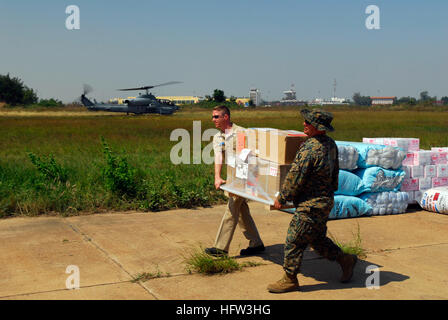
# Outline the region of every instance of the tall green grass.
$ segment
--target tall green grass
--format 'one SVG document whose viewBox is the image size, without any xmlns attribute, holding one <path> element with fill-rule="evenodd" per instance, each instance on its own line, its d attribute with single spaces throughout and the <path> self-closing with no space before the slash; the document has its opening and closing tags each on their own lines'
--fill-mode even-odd
<svg viewBox="0 0 448 320">
<path fill-rule="evenodd" d="M 170 149 L 179 142 L 170 140 L 170 134 L 174 129 L 183 128 L 189 131 L 192 138 L 193 121 L 201 121 L 202 131 L 213 127 L 210 110 L 190 108 L 170 116 L 150 115 L 143 116 L 101 115 L 83 113 L 78 116 L 61 116 L 60 111 L 57 117 L 35 115 L 30 117 L 0 116 L 0 216 L 52 214 L 74 215 L 83 212 L 99 212 L 111 210 L 129 210 L 156 211 L 177 208 L 188 208 L 213 205 L 225 201 L 223 193 L 214 189 L 214 166 L 204 164 L 189 164 L 173 165 L 170 160 Z M 352 110 L 333 108 L 335 131 L 330 134 L 336 140 L 360 141 L 364 137 L 411 137 L 420 138 L 421 148 L 427 149 L 436 146 L 448 146 L 448 113 L 443 111 L 373 110 L 356 109 Z M 232 110 L 232 118 L 235 123 L 247 127 L 273 127 L 283 129 L 303 129 L 299 108 L 256 108 L 258 109 Z M 120 165 L 114 166 L 107 158 L 101 136 L 107 144 L 111 155 Z M 43 179 L 45 168 L 51 168 L 48 177 L 59 174 L 63 179 Z M 35 156 L 34 164 L 30 154 Z M 113 186 L 118 180 L 119 187 Z M 122 181 L 118 177 L 124 173 Z M 204 141 L 203 147 L 210 142 Z"/>
</svg>

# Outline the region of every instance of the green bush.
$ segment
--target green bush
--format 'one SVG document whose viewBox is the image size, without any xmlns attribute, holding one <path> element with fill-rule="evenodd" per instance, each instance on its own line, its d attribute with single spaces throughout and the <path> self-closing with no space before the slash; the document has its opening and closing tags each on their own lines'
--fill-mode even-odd
<svg viewBox="0 0 448 320">
<path fill-rule="evenodd" d="M 37 169 L 40 174 L 40 177 L 44 180 L 50 182 L 56 182 L 65 183 L 68 178 L 68 174 L 66 169 L 55 161 L 54 156 L 51 154 L 47 157 L 43 159 L 29 151 L 28 155 L 30 159 L 33 164 Z"/>
<path fill-rule="evenodd" d="M 63 102 L 56 99 L 52 98 L 50 99 L 41 99 L 37 105 L 43 107 L 59 107 L 63 106 Z"/>
<path fill-rule="evenodd" d="M 102 170 L 102 174 L 105 180 L 106 188 L 115 194 L 121 196 L 127 196 L 133 199 L 137 194 L 136 170 L 130 167 L 125 157 L 121 157 L 114 155 L 111 149 L 108 145 L 103 137 L 101 137 L 102 146 L 106 162 L 106 166 Z"/>
</svg>

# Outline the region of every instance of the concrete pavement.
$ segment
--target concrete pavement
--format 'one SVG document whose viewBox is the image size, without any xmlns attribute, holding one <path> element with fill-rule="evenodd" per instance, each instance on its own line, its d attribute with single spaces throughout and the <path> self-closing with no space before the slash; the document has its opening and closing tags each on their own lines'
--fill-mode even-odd
<svg viewBox="0 0 448 320">
<path fill-rule="evenodd" d="M 448 299 L 448 216 L 415 209 L 405 214 L 329 221 L 328 226 L 330 233 L 341 242 L 348 242 L 352 240 L 359 224 L 363 246 L 367 251 L 367 257 L 360 260 L 356 267 L 353 281 L 347 284 L 339 283 L 340 270 L 338 264 L 320 258 L 311 250 L 306 251 L 299 280 L 302 291 L 278 295 L 267 293 L 266 286 L 280 278 L 282 274 L 283 243 L 291 217 L 288 213 L 266 210 L 265 206 L 251 201 L 250 207 L 267 250 L 261 255 L 249 257 L 238 257 L 239 250 L 247 246 L 247 241 L 237 227 L 229 254 L 236 257 L 239 262 L 247 261 L 256 262 L 256 266 L 228 274 L 207 276 L 199 274 L 189 274 L 185 269 L 185 254 L 192 248 L 212 246 L 219 223 L 225 208 L 221 206 L 191 210 L 184 209 L 153 213 L 143 213 L 133 212 L 87 215 L 72 217 L 21 217 L 0 220 L 0 239 L 2 246 L 0 253 L 0 299 L 76 299 L 215 300 L 339 299 L 348 300 L 371 299 Z M 80 289 L 68 290 L 67 285 L 76 273 L 67 266 L 75 266 L 79 271 Z M 145 281 L 131 281 L 143 273 L 149 273 L 158 277 Z M 366 289 L 366 282 L 373 284 L 375 279 L 379 280 L 379 289 Z M 379 267 L 379 273 L 374 274 L 366 270 L 373 265 Z"/>
</svg>

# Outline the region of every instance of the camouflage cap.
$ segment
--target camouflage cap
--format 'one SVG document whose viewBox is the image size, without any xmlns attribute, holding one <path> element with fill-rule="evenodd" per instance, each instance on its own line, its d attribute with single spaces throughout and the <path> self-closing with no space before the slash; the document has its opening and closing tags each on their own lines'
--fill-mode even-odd
<svg viewBox="0 0 448 320">
<path fill-rule="evenodd" d="M 321 131 L 334 131 L 334 129 L 330 124 L 333 119 L 333 115 L 329 112 L 321 109 L 314 109 L 310 110 L 306 109 L 302 109 L 300 112 L 304 119 L 306 120 L 317 129 Z"/>
</svg>

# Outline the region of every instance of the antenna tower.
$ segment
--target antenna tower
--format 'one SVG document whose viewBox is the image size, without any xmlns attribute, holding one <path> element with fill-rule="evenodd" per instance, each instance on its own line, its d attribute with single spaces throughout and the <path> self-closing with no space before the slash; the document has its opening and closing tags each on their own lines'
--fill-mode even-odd
<svg viewBox="0 0 448 320">
<path fill-rule="evenodd" d="M 336 91 L 337 83 L 336 79 L 334 79 L 333 88 L 333 97 L 336 98 Z"/>
</svg>

